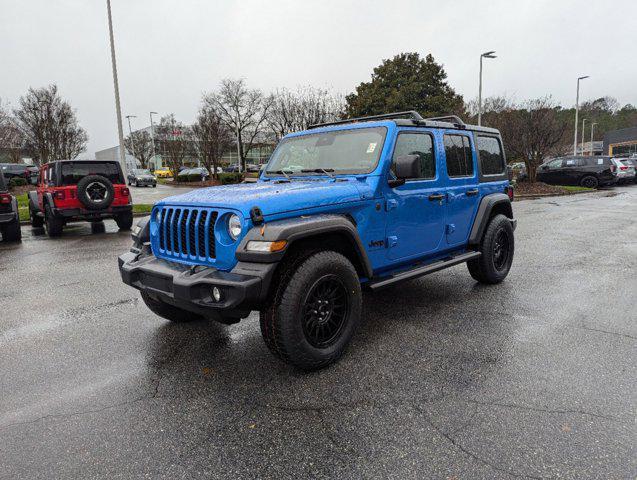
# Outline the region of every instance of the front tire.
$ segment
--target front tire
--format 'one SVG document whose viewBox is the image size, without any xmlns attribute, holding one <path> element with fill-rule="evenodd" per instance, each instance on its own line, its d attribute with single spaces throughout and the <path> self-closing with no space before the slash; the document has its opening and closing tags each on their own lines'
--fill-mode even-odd
<svg viewBox="0 0 637 480">
<path fill-rule="evenodd" d="M 283 273 L 272 303 L 260 312 L 260 321 L 263 338 L 269 349 L 282 360 L 304 370 L 317 370 L 335 362 L 345 351 L 360 321 L 362 305 L 362 294 L 357 272 L 349 260 L 342 255 L 332 251 L 320 251 L 289 267 L 289 271 Z"/>
<path fill-rule="evenodd" d="M 132 226 L 133 222 L 133 215 L 131 211 L 127 213 L 121 214 L 115 217 L 115 221 L 120 231 L 121 230 L 130 230 Z"/>
<path fill-rule="evenodd" d="M 479 250 L 482 254 L 479 258 L 467 262 L 468 269 L 471 276 L 480 283 L 489 284 L 496 284 L 502 282 L 508 274 L 513 260 L 514 252 L 514 239 L 513 230 L 510 219 L 504 215 L 498 214 L 493 217 L 488 225 L 479 248 Z"/>
<path fill-rule="evenodd" d="M 157 315 L 172 322 L 179 323 L 183 323 L 196 320 L 200 320 L 204 317 L 187 311 L 166 303 L 158 299 L 155 299 L 145 292 L 141 292 L 142 299 L 148 308 Z"/>
<path fill-rule="evenodd" d="M 3 235 L 3 240 L 7 242 L 20 242 L 22 237 L 21 232 L 20 222 L 17 220 L 4 226 L 2 233 Z"/>
<path fill-rule="evenodd" d="M 64 224 L 63 220 L 54 216 L 52 210 L 48 204 L 45 208 L 45 223 L 47 235 L 50 237 L 57 237 L 61 235 L 63 231 Z"/>
</svg>

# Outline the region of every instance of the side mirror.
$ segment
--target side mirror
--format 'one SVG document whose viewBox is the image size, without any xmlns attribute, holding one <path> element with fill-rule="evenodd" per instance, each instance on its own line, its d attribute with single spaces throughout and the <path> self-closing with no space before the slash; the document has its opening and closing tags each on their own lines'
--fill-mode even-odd
<svg viewBox="0 0 637 480">
<path fill-rule="evenodd" d="M 393 188 L 404 184 L 406 179 L 415 178 L 419 178 L 421 175 L 420 157 L 414 153 L 409 155 L 403 155 L 396 158 L 394 168 L 397 179 L 393 180 L 390 180 L 390 186 Z"/>
</svg>

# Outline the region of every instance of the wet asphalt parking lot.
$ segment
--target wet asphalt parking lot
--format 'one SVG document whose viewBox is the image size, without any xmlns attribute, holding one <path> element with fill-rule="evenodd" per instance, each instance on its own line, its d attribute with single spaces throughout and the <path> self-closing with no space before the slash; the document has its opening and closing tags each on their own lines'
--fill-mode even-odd
<svg viewBox="0 0 637 480">
<path fill-rule="evenodd" d="M 514 267 L 504 284 L 487 287 L 474 283 L 463 265 L 364 297 L 364 321 L 345 357 L 337 364 L 317 373 L 302 373 L 274 359 L 262 342 L 256 314 L 231 327 L 205 323 L 174 325 L 151 314 L 135 291 L 120 282 L 116 257 L 130 247 L 129 233 L 118 233 L 113 222 L 106 221 L 106 232 L 94 234 L 85 223 L 68 228 L 59 240 L 34 235 L 24 226 L 22 245 L 0 244 L 0 479 L 103 478 L 415 478 L 450 479 L 511 478 L 634 479 L 637 473 L 637 321 L 637 186 L 590 194 L 516 202 L 513 208 L 519 221 Z"/>
</svg>

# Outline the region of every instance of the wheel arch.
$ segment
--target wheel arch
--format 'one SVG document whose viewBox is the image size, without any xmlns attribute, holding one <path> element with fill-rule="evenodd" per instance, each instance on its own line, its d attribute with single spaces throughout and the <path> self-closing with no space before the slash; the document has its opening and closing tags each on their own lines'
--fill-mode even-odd
<svg viewBox="0 0 637 480">
<path fill-rule="evenodd" d="M 513 221 L 513 214 L 511 201 L 507 195 L 503 193 L 496 193 L 484 196 L 479 206 L 470 234 L 468 242 L 470 246 L 479 244 L 488 224 L 492 217 L 501 213 Z"/>
</svg>

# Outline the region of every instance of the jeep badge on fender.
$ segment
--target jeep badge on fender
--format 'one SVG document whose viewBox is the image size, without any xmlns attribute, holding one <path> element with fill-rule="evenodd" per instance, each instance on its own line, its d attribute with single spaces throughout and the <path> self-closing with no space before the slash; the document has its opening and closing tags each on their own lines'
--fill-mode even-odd
<svg viewBox="0 0 637 480">
<path fill-rule="evenodd" d="M 204 318 L 232 324 L 249 315 L 250 311 L 259 311 L 262 335 L 268 348 L 281 359 L 305 370 L 319 369 L 337 360 L 348 346 L 362 315 L 362 289 L 376 290 L 465 262 L 472 277 L 481 283 L 496 284 L 506 279 L 514 256 L 514 220 L 502 141 L 498 130 L 465 124 L 456 116 L 423 119 L 417 112 L 409 111 L 323 124 L 283 137 L 256 183 L 212 187 L 164 199 L 133 230 L 134 247 L 118 259 L 123 282 L 140 290 L 144 302 L 154 313 L 175 322 Z"/>
</svg>

